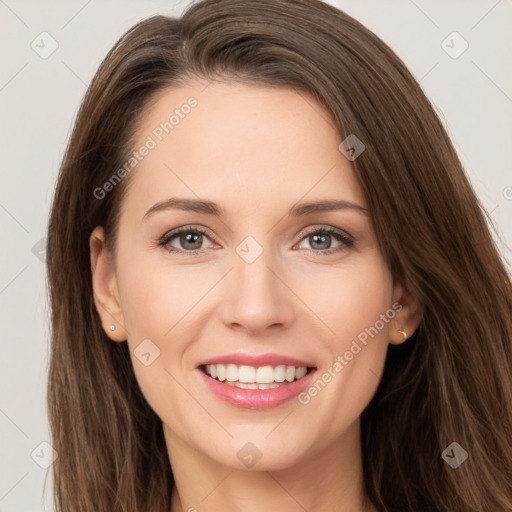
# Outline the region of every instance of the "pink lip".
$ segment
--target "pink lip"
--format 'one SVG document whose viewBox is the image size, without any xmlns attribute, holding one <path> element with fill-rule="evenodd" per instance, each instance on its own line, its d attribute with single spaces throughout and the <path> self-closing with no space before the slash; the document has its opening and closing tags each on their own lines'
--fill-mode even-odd
<svg viewBox="0 0 512 512">
<path fill-rule="evenodd" d="M 244 365 L 256 367 L 269 366 L 277 366 L 282 365 L 300 367 L 313 367 L 317 366 L 313 363 L 277 354 L 264 354 L 256 356 L 247 354 L 235 353 L 211 358 L 201 362 L 197 365 L 198 367 L 211 364 L 229 364 Z"/>
<path fill-rule="evenodd" d="M 316 372 L 311 370 L 305 377 L 290 383 L 284 383 L 280 386 L 276 388 L 263 390 L 242 389 L 235 386 L 231 386 L 210 377 L 205 373 L 198 369 L 202 379 L 215 396 L 233 406 L 240 408 L 256 410 L 263 410 L 273 408 L 285 403 L 298 395 L 309 386 Z"/>
</svg>

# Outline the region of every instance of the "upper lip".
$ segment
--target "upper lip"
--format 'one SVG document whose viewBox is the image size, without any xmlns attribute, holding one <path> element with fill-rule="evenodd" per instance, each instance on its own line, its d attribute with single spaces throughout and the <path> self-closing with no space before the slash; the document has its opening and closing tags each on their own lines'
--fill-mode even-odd
<svg viewBox="0 0 512 512">
<path fill-rule="evenodd" d="M 315 364 L 299 359 L 278 354 L 269 353 L 267 354 L 255 355 L 240 353 L 234 353 L 213 357 L 198 363 L 198 367 L 215 364 L 227 364 L 244 365 L 256 367 L 271 366 L 277 366 L 282 365 L 298 367 L 315 367 Z"/>
</svg>

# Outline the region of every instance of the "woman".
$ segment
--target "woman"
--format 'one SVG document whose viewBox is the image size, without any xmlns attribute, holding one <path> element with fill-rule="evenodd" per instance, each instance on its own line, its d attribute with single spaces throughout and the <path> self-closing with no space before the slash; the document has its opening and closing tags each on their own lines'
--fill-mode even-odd
<svg viewBox="0 0 512 512">
<path fill-rule="evenodd" d="M 136 25 L 119 40 L 102 63 L 85 96 L 60 172 L 49 225 L 48 270 L 52 309 L 52 346 L 48 401 L 54 447 L 59 455 L 53 466 L 56 509 L 64 511 L 215 511 L 219 510 L 426 511 L 512 510 L 512 285 L 488 229 L 485 216 L 443 126 L 417 83 L 396 55 L 370 31 L 339 10 L 316 0 L 204 0 L 189 7 L 180 20 L 157 15 Z"/>
</svg>

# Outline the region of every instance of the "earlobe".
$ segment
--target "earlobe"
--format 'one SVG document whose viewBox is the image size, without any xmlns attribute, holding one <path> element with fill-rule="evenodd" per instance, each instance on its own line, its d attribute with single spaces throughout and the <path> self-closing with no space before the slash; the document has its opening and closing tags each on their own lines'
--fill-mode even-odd
<svg viewBox="0 0 512 512">
<path fill-rule="evenodd" d="M 105 243 L 105 235 L 102 227 L 98 226 L 93 231 L 89 239 L 92 281 L 94 301 L 104 329 L 108 337 L 112 340 L 118 342 L 126 341 L 126 331 L 124 327 L 124 320 L 120 304 L 113 258 L 109 253 Z"/>
<path fill-rule="evenodd" d="M 400 308 L 397 312 L 394 318 L 390 321 L 388 337 L 391 344 L 401 344 L 411 337 L 418 327 L 421 321 L 422 313 L 419 302 L 406 288 L 399 284 L 395 286 L 394 296 L 396 303 L 400 303 Z"/>
</svg>

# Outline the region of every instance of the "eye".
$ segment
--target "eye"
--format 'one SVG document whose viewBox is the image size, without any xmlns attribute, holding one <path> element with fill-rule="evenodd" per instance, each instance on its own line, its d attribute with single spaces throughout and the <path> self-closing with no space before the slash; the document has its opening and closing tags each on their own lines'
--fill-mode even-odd
<svg viewBox="0 0 512 512">
<path fill-rule="evenodd" d="M 207 240 L 211 242 L 211 239 L 205 231 L 196 227 L 193 228 L 185 227 L 165 234 L 158 243 L 158 245 L 163 247 L 170 252 L 194 254 L 195 253 L 200 252 L 204 249 L 211 246 L 203 247 L 203 243 Z"/>
<path fill-rule="evenodd" d="M 305 240 L 309 245 L 309 247 L 300 247 L 312 251 L 324 254 L 330 254 L 348 248 L 353 247 L 354 241 L 344 232 L 328 227 L 329 228 L 316 229 L 307 233 L 301 240 L 301 244 Z M 332 246 L 333 241 L 339 245 Z"/>
<path fill-rule="evenodd" d="M 162 247 L 169 252 L 187 255 L 199 253 L 205 249 L 213 246 L 212 240 L 206 231 L 200 228 L 186 226 L 167 233 L 158 241 L 158 245 Z M 354 246 L 354 242 L 352 238 L 342 231 L 329 227 L 318 228 L 303 235 L 299 244 L 299 248 L 313 252 L 327 255 Z M 306 241 L 309 247 L 301 246 Z M 208 245 L 204 246 L 205 241 L 210 243 Z M 333 242 L 337 244 L 333 246 Z"/>
</svg>

